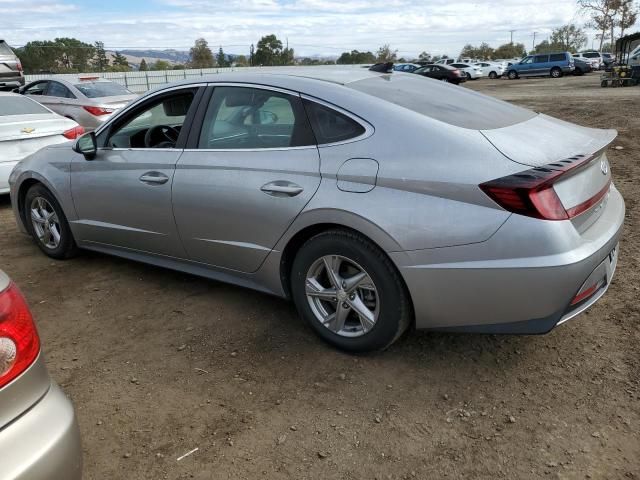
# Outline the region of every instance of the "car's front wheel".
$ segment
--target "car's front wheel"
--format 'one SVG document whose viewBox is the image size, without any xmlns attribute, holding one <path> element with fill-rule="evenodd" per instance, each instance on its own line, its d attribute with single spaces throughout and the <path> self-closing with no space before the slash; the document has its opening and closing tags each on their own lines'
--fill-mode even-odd
<svg viewBox="0 0 640 480">
<path fill-rule="evenodd" d="M 512 80 L 518 78 L 518 75 L 516 71 L 514 70 L 510 70 L 508 74 L 508 78 Z"/>
<path fill-rule="evenodd" d="M 395 267 L 381 249 L 357 233 L 344 230 L 331 230 L 319 234 L 311 238 L 300 248 L 293 263 L 291 275 L 291 288 L 293 299 L 300 314 L 307 321 L 320 337 L 337 348 L 352 352 L 364 352 L 384 349 L 393 343 L 409 326 L 412 316 L 412 311 L 407 290 Z"/>
<path fill-rule="evenodd" d="M 23 207 L 23 216 L 26 227 L 38 246 L 47 256 L 57 259 L 69 259 L 77 253 L 77 247 L 64 212 L 55 198 L 48 189 L 41 184 L 35 184 L 29 188 L 26 194 Z"/>
</svg>

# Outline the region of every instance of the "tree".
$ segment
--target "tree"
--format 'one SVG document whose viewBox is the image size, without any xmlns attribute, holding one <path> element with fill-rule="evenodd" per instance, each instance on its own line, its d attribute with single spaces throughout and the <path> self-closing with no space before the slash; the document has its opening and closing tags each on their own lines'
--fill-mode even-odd
<svg viewBox="0 0 640 480">
<path fill-rule="evenodd" d="M 105 52 L 104 43 L 100 41 L 95 41 L 95 55 L 92 61 L 93 68 L 100 72 L 105 71 L 109 65 L 109 61 L 107 57 Z"/>
<path fill-rule="evenodd" d="M 484 60 L 493 58 L 494 54 L 493 48 L 489 46 L 486 42 L 482 42 L 477 48 L 470 44 L 465 45 L 462 50 L 460 54 L 460 58 L 482 59 Z"/>
<path fill-rule="evenodd" d="M 616 20 L 616 24 L 620 29 L 620 38 L 624 36 L 626 30 L 634 26 L 637 20 L 639 12 L 638 8 L 635 4 L 634 0 L 620 0 L 620 7 L 618 11 L 619 13 L 618 19 Z"/>
<path fill-rule="evenodd" d="M 171 66 L 169 62 L 167 61 L 161 60 L 157 60 L 153 65 L 151 69 L 152 70 L 169 70 Z"/>
<path fill-rule="evenodd" d="M 397 50 L 392 50 L 389 44 L 383 44 L 378 50 L 376 54 L 376 62 L 395 62 L 397 59 Z"/>
<path fill-rule="evenodd" d="M 532 53 L 536 53 L 540 54 L 545 53 L 556 52 L 563 49 L 559 46 L 551 43 L 547 40 L 542 40 L 544 41 L 539 42 L 531 52 Z"/>
<path fill-rule="evenodd" d="M 74 38 L 56 38 L 54 42 L 59 45 L 62 54 L 59 60 L 67 71 L 82 72 L 88 70 L 90 60 L 95 54 L 96 48 L 89 44 L 80 41 Z"/>
<path fill-rule="evenodd" d="M 248 60 L 246 56 L 244 55 L 239 55 L 234 58 L 234 62 L 233 63 L 237 66 L 248 66 Z"/>
<path fill-rule="evenodd" d="M 26 73 L 38 73 L 42 72 L 61 73 L 82 72 L 88 70 L 89 64 L 89 60 L 95 55 L 95 47 L 73 38 L 57 38 L 52 41 L 34 41 L 27 43 L 24 47 L 17 49 L 16 53 L 21 60 Z"/>
<path fill-rule="evenodd" d="M 293 65 L 294 63 L 294 52 L 293 48 L 289 48 L 287 47 L 282 51 L 280 63 L 282 65 Z"/>
<path fill-rule="evenodd" d="M 428 52 L 424 51 L 420 53 L 418 59 L 421 61 L 427 61 L 427 62 L 431 60 L 431 56 Z"/>
<path fill-rule="evenodd" d="M 258 41 L 254 55 L 254 64 L 259 65 L 279 65 L 282 59 L 283 47 L 282 42 L 273 34 L 264 36 Z"/>
<path fill-rule="evenodd" d="M 225 67 L 229 66 L 229 62 L 227 60 L 223 50 L 222 47 L 220 47 L 217 55 L 216 56 L 217 67 Z"/>
<path fill-rule="evenodd" d="M 508 43 L 500 46 L 494 50 L 493 55 L 493 59 L 500 59 L 521 58 L 526 55 L 526 49 L 523 43 Z"/>
<path fill-rule="evenodd" d="M 606 53 L 614 53 L 614 49 L 611 44 L 612 43 L 608 42 L 603 44 L 601 50 L 599 51 Z"/>
<path fill-rule="evenodd" d="M 141 61 L 139 68 L 139 71 L 148 71 L 149 69 L 146 60 L 143 58 Z"/>
<path fill-rule="evenodd" d="M 374 54 L 369 51 L 365 52 L 361 52 L 357 50 L 353 50 L 350 52 L 343 52 L 337 60 L 336 63 L 339 64 L 367 64 L 376 62 L 376 58 Z"/>
<path fill-rule="evenodd" d="M 578 0 L 578 5 L 584 10 L 590 12 L 591 16 L 590 26 L 596 29 L 600 32 L 600 41 L 599 50 L 601 50 L 604 40 L 608 32 L 612 33 L 610 42 L 615 43 L 613 39 L 613 30 L 615 26 L 615 22 L 614 18 L 616 14 L 616 10 L 619 0 Z"/>
<path fill-rule="evenodd" d="M 550 39 L 549 43 L 555 47 L 557 46 L 560 51 L 578 52 L 587 41 L 587 37 L 583 29 L 579 28 L 574 24 L 567 24 L 553 30 Z"/>
<path fill-rule="evenodd" d="M 130 66 L 125 56 L 119 53 L 120 52 L 115 52 L 112 64 L 116 71 L 126 71 L 130 70 Z"/>
<path fill-rule="evenodd" d="M 202 69 L 214 67 L 215 63 L 212 52 L 208 45 L 207 41 L 203 38 L 200 38 L 195 41 L 194 47 L 190 48 L 190 60 L 189 64 L 190 68 Z"/>
</svg>

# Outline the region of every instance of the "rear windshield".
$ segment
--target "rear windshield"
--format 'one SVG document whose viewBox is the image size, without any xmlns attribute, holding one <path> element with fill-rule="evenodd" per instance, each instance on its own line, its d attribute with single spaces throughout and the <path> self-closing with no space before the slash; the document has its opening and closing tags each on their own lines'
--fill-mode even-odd
<svg viewBox="0 0 640 480">
<path fill-rule="evenodd" d="M 10 49 L 6 42 L 2 41 L 0 41 L 0 55 L 14 55 L 13 51 Z"/>
<path fill-rule="evenodd" d="M 466 88 L 449 85 L 417 75 L 391 75 L 378 76 L 347 84 L 350 88 L 373 96 L 439 121 L 463 128 L 483 130 L 501 128 L 523 122 L 535 117 L 536 113 L 470 90 Z"/>
<path fill-rule="evenodd" d="M 588 53 L 583 53 L 582 55 L 587 58 L 599 58 L 600 56 L 600 54 L 596 52 L 586 52 Z"/>
<path fill-rule="evenodd" d="M 84 82 L 76 83 L 75 86 L 78 90 L 88 98 L 96 98 L 114 96 L 127 95 L 131 94 L 131 92 L 119 84 L 112 82 L 94 82 L 86 81 Z"/>
<path fill-rule="evenodd" d="M 37 114 L 50 113 L 48 110 L 36 102 L 27 98 L 21 96 L 5 95 L 0 95 L 0 116 L 18 115 Z"/>
</svg>

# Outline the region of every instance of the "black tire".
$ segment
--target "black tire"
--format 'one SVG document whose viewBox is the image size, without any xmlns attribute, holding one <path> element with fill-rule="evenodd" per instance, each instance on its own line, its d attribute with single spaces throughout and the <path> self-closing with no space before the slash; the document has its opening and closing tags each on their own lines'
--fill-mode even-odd
<svg viewBox="0 0 640 480">
<path fill-rule="evenodd" d="M 413 312 L 407 289 L 396 268 L 383 251 L 367 239 L 357 233 L 345 230 L 329 230 L 313 237 L 303 244 L 297 253 L 292 266 L 291 277 L 291 290 L 293 299 L 300 316 L 305 319 L 320 337 L 328 343 L 342 350 L 354 353 L 382 350 L 388 347 L 401 336 L 412 322 Z M 366 271 L 375 286 L 378 295 L 379 309 L 377 320 L 369 331 L 357 337 L 348 337 L 338 334 L 326 327 L 314 313 L 307 298 L 305 287 L 309 270 L 321 258 L 329 255 L 338 255 L 354 261 Z"/>
<path fill-rule="evenodd" d="M 574 72 L 572 73 L 576 76 L 580 76 L 584 75 L 584 72 L 579 68 L 575 68 Z"/>
<path fill-rule="evenodd" d="M 601 81 L 601 87 L 604 88 L 608 87 L 608 82 L 606 80 L 602 80 L 604 81 Z"/>
<path fill-rule="evenodd" d="M 491 79 L 497 79 L 498 77 L 497 73 L 495 71 L 491 71 L 488 76 Z"/>
<path fill-rule="evenodd" d="M 512 80 L 518 78 L 518 75 L 516 71 L 514 70 L 512 70 L 508 72 L 508 78 Z"/>
<path fill-rule="evenodd" d="M 550 72 L 550 76 L 553 78 L 558 78 L 562 77 L 562 71 L 560 68 L 556 67 L 553 67 Z"/>
<path fill-rule="evenodd" d="M 467 72 L 465 73 L 467 80 L 472 80 L 471 75 L 471 74 Z"/>
<path fill-rule="evenodd" d="M 43 253 L 52 258 L 61 260 L 71 258 L 77 254 L 78 248 L 73 237 L 69 224 L 63 211 L 56 199 L 46 187 L 41 184 L 35 184 L 29 188 L 26 194 L 22 212 L 25 225 L 28 231 L 37 245 Z M 36 233 L 35 228 L 31 219 L 31 206 L 36 198 L 41 198 L 45 199 L 54 211 L 57 217 L 60 230 L 60 239 L 58 245 L 53 248 L 46 246 Z"/>
</svg>

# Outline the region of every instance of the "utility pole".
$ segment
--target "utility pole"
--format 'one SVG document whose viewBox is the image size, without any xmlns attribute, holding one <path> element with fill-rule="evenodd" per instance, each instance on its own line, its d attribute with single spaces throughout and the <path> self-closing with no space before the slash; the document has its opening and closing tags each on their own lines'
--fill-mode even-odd
<svg viewBox="0 0 640 480">
<path fill-rule="evenodd" d="M 509 30 L 510 34 L 510 44 L 513 44 L 513 33 L 517 30 Z"/>
<path fill-rule="evenodd" d="M 535 50 L 535 42 L 536 36 L 538 32 L 536 31 L 534 31 L 532 35 L 533 35 L 533 43 L 532 50 Z"/>
</svg>

